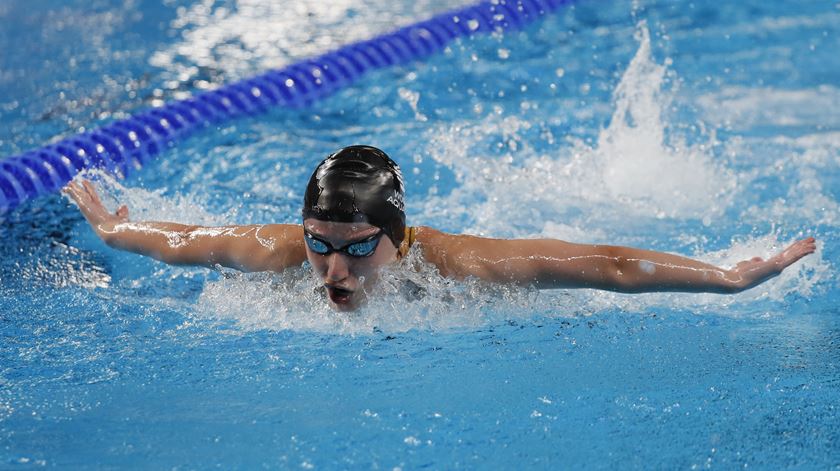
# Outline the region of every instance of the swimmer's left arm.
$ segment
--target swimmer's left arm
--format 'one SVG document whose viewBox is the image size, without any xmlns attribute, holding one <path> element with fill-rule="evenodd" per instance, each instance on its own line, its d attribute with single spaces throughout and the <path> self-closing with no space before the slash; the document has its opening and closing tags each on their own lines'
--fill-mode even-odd
<svg viewBox="0 0 840 471">
<path fill-rule="evenodd" d="M 766 260 L 755 258 L 740 263 L 731 269 L 722 268 L 678 255 L 620 246 L 576 244 L 551 239 L 517 240 L 490 239 L 471 236 L 446 234 L 429 228 L 419 228 L 417 234 L 417 240 L 423 249 L 424 257 L 438 267 L 443 275 L 456 278 L 476 277 L 487 281 L 535 286 L 539 288 L 594 288 L 629 293 L 665 291 L 733 293 L 751 288 L 779 274 L 785 268 L 816 249 L 814 238 L 797 241 L 779 254 Z"/>
</svg>

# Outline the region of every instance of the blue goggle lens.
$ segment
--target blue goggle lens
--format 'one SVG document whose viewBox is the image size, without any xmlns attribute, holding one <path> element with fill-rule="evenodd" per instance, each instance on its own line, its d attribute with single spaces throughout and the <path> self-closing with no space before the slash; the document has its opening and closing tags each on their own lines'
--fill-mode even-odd
<svg viewBox="0 0 840 471">
<path fill-rule="evenodd" d="M 321 255 L 327 255 L 335 251 L 342 252 L 350 256 L 357 257 L 363 257 L 370 256 L 376 249 L 383 233 L 382 231 L 364 240 L 348 244 L 345 247 L 335 248 L 325 241 L 317 238 L 307 232 L 305 234 L 305 240 L 309 248 L 314 252 Z"/>
<path fill-rule="evenodd" d="M 320 254 L 326 254 L 330 252 L 331 248 L 324 242 L 318 239 L 313 238 L 312 236 L 307 233 L 305 239 L 308 246 L 313 252 Z"/>
<path fill-rule="evenodd" d="M 374 252 L 377 246 L 379 241 L 379 236 L 374 239 L 365 241 L 363 241 L 347 245 L 344 249 L 345 252 L 350 255 L 356 257 L 361 257 L 368 256 Z"/>
</svg>

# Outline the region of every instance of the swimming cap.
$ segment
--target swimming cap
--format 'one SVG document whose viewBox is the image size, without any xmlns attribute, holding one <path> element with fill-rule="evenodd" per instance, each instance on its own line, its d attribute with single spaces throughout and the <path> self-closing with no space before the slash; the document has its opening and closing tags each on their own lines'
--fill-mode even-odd
<svg viewBox="0 0 840 471">
<path fill-rule="evenodd" d="M 398 248 L 405 236 L 404 185 L 400 169 L 397 164 L 382 151 L 374 147 L 357 145 L 344 148 L 333 154 L 320 163 L 313 173 L 306 188 L 302 213 L 304 219 L 312 218 L 325 221 L 344 222 L 365 222 L 382 229 Z"/>
</svg>

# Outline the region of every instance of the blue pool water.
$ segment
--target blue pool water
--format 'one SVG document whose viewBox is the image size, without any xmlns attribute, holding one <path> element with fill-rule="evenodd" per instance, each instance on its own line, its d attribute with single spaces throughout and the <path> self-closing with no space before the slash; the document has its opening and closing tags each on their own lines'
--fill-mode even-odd
<svg viewBox="0 0 840 471">
<path fill-rule="evenodd" d="M 55 195 L 2 215 L 0 255 L 0 468 L 378 468 L 383 469 L 448 468 L 837 468 L 840 464 L 840 288 L 836 274 L 840 223 L 840 9 L 835 2 L 592 1 L 555 14 L 521 32 L 462 40 L 425 62 L 378 72 L 308 110 L 279 110 L 202 132 L 177 146 L 126 182 L 95 174 L 110 202 L 128 202 L 133 217 L 211 224 L 298 221 L 303 188 L 311 170 L 326 154 L 346 144 L 369 143 L 384 149 L 400 163 L 407 178 L 409 223 L 499 237 L 543 237 L 631 245 L 681 253 L 724 265 L 770 253 L 804 234 L 818 237 L 819 251 L 768 283 L 736 296 L 671 294 L 625 295 L 584 290 L 539 292 L 442 279 L 416 260 L 384 275 L 382 294 L 353 316 L 334 313 L 311 290 L 317 284 L 304 269 L 274 276 L 173 267 L 109 249 L 97 240 L 73 206 Z M 7 0 L 0 7 L 0 154 L 7 156 L 157 104 L 364 39 L 442 11 L 436 1 L 363 2 L 135 1 L 56 2 Z M 406 303 L 398 288 L 407 277 L 427 289 L 425 298 Z"/>
</svg>

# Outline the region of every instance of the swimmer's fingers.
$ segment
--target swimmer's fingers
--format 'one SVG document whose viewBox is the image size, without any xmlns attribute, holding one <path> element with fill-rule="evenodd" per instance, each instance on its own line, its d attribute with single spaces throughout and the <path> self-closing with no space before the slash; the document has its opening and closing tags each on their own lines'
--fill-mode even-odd
<svg viewBox="0 0 840 471">
<path fill-rule="evenodd" d="M 89 188 L 90 184 L 86 180 L 81 180 L 82 184 L 77 181 L 70 181 L 61 191 L 69 195 L 77 202 L 86 201 L 90 200 L 91 196 Z"/>
<path fill-rule="evenodd" d="M 105 213 L 109 216 L 109 220 L 116 216 L 116 220 L 123 222 L 128 220 L 128 207 L 123 204 L 115 211 L 113 215 L 107 212 L 107 210 L 102 202 L 94 185 L 89 180 L 82 180 L 84 187 L 92 202 Z"/>
<path fill-rule="evenodd" d="M 766 260 L 759 257 L 755 257 L 738 263 L 733 271 L 740 286 L 744 289 L 749 288 L 780 274 L 785 269 L 800 259 L 812 253 L 816 250 L 816 243 L 814 238 L 810 237 L 795 242 L 778 254 Z"/>
<path fill-rule="evenodd" d="M 95 229 L 99 230 L 99 226 L 105 222 L 112 222 L 117 221 L 122 222 L 127 220 L 128 214 L 127 208 L 123 206 L 113 214 L 109 213 L 101 201 L 93 185 L 88 180 L 81 180 L 81 182 L 75 181 L 71 182 L 61 190 L 66 194 L 71 197 L 78 206 L 84 217 Z"/>
<path fill-rule="evenodd" d="M 96 210 L 100 208 L 104 209 L 101 201 L 90 183 L 83 179 L 81 183 L 75 182 L 71 182 L 68 186 L 70 194 L 80 207 L 83 212 L 86 211 Z"/>
<path fill-rule="evenodd" d="M 778 270 L 780 271 L 794 263 L 800 259 L 816 251 L 816 240 L 812 237 L 808 237 L 808 238 L 797 241 L 790 245 L 783 251 L 771 259 L 775 264 Z"/>
<path fill-rule="evenodd" d="M 70 196 L 75 200 L 80 189 L 79 185 L 75 181 L 71 181 L 61 189 L 61 192 L 66 194 Z"/>
<path fill-rule="evenodd" d="M 71 197 L 76 203 L 85 218 L 94 229 L 101 235 L 101 231 L 105 230 L 106 225 L 127 222 L 129 215 L 128 207 L 122 204 L 114 213 L 110 213 L 102 202 L 94 185 L 87 180 L 81 179 L 81 181 L 73 181 L 63 188 L 61 191 Z"/>
<path fill-rule="evenodd" d="M 90 197 L 86 190 L 79 183 L 71 181 L 62 189 L 62 193 L 68 195 L 77 205 L 83 213 L 90 205 Z"/>
<path fill-rule="evenodd" d="M 75 183 L 71 181 L 61 189 L 61 193 L 68 195 L 72 200 L 77 201 L 77 190 L 74 184 Z"/>
<path fill-rule="evenodd" d="M 87 180 L 83 179 L 82 182 L 83 187 L 93 203 L 100 206 L 104 206 L 101 201 L 97 192 L 95 188 L 91 182 Z"/>
</svg>

